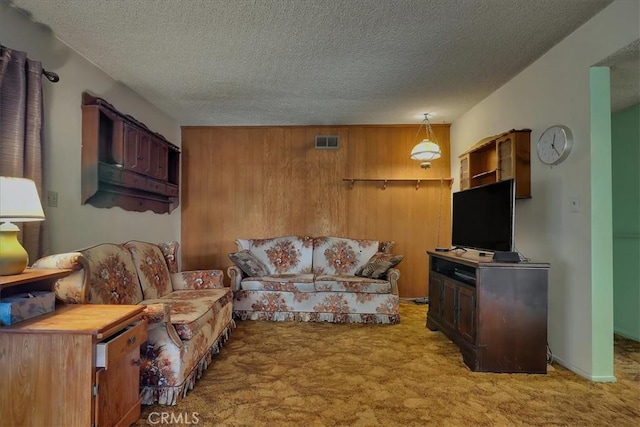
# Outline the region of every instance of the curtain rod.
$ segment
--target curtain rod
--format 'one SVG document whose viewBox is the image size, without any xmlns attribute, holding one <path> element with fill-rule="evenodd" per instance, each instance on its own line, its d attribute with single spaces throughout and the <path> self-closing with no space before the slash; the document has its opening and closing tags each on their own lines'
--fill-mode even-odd
<svg viewBox="0 0 640 427">
<path fill-rule="evenodd" d="M 58 74 L 54 72 L 48 71 L 43 68 L 42 71 L 42 73 L 50 82 L 55 83 L 59 81 L 60 79 Z"/>
</svg>

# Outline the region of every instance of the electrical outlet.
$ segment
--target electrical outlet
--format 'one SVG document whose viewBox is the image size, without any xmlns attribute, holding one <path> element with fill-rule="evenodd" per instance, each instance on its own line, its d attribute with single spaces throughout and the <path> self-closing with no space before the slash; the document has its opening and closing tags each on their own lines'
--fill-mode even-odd
<svg viewBox="0 0 640 427">
<path fill-rule="evenodd" d="M 58 193 L 54 191 L 48 191 L 47 196 L 47 203 L 48 207 L 57 207 L 58 203 Z"/>
</svg>

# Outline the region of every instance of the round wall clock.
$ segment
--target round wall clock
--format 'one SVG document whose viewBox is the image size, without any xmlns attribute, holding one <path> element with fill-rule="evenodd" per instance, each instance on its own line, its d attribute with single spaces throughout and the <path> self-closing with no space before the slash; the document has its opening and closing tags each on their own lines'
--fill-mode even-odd
<svg viewBox="0 0 640 427">
<path fill-rule="evenodd" d="M 567 126 L 559 125 L 554 125 L 545 130 L 540 137 L 537 144 L 537 153 L 541 162 L 548 165 L 557 165 L 566 159 L 570 153 L 573 146 L 573 138 L 571 130 Z"/>
</svg>

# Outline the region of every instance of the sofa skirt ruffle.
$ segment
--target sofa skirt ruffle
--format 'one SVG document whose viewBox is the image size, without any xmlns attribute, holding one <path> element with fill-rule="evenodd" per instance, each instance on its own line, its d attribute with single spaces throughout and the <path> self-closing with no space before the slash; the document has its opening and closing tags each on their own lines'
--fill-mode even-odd
<svg viewBox="0 0 640 427">
<path fill-rule="evenodd" d="M 197 380 L 200 379 L 203 373 L 208 367 L 212 360 L 213 356 L 219 353 L 222 347 L 228 340 L 231 332 L 236 326 L 235 321 L 232 319 L 212 345 L 204 354 L 200 360 L 186 378 L 181 385 L 161 387 L 162 386 L 142 386 L 140 392 L 143 405 L 159 404 L 172 406 L 177 404 L 178 400 L 185 397 L 189 391 L 193 389 Z"/>
<path fill-rule="evenodd" d="M 400 323 L 400 314 L 395 314 L 389 315 L 385 314 L 359 313 L 330 313 L 308 312 L 276 312 L 254 311 L 233 311 L 235 320 L 252 320 L 285 321 L 318 322 L 341 323 L 387 324 L 395 324 Z"/>
</svg>

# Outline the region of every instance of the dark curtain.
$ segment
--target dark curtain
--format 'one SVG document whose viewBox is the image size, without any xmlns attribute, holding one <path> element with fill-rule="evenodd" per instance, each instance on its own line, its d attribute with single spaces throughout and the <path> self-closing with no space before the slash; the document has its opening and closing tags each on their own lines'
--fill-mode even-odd
<svg viewBox="0 0 640 427">
<path fill-rule="evenodd" d="M 33 179 L 42 201 L 43 196 L 42 161 L 43 102 L 42 85 L 42 64 L 38 61 L 27 58 L 27 53 L 0 46 L 0 175 Z M 20 225 L 22 246 L 28 251 L 30 263 L 43 256 L 43 222 L 28 222 Z"/>
</svg>

